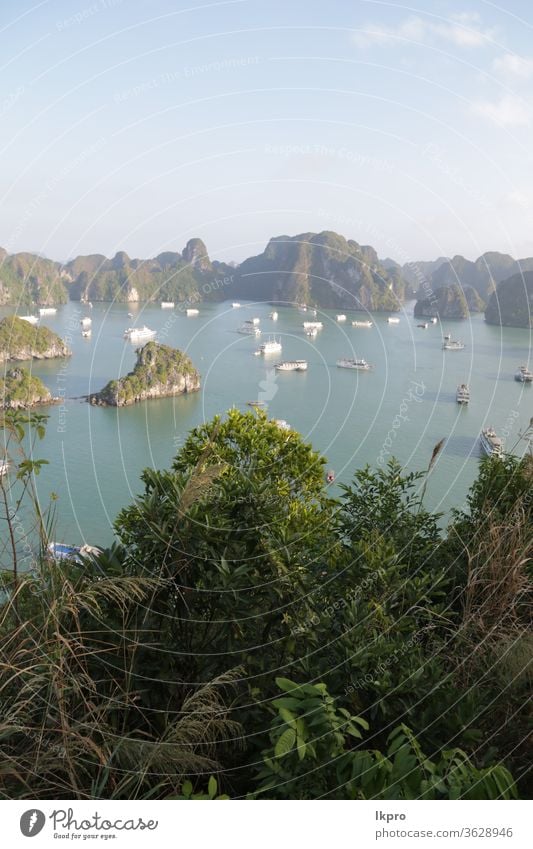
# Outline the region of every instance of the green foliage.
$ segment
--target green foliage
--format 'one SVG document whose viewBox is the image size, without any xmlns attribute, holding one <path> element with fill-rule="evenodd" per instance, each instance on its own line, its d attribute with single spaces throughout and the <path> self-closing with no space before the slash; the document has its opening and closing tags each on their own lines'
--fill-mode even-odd
<svg viewBox="0 0 533 849">
<path fill-rule="evenodd" d="M 352 715 L 346 710 L 338 707 L 323 683 L 298 685 L 285 679 L 277 679 L 276 683 L 285 695 L 272 701 L 272 706 L 276 711 L 269 728 L 270 746 L 263 752 L 263 765 L 257 775 L 258 788 L 254 796 L 266 795 L 271 798 L 312 799 L 330 797 L 350 799 L 516 799 L 516 789 L 511 774 L 500 764 L 477 770 L 464 751 L 457 748 L 442 751 L 434 761 L 425 755 L 416 737 L 406 725 L 401 724 L 388 735 L 387 753 L 361 748 L 362 730 L 368 731 L 368 723 L 360 717 Z"/>
</svg>

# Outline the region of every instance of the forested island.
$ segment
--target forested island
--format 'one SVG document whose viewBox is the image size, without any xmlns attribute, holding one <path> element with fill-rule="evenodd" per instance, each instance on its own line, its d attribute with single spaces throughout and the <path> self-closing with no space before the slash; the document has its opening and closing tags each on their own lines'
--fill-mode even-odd
<svg viewBox="0 0 533 849">
<path fill-rule="evenodd" d="M 30 253 L 8 254 L 0 248 L 0 304 L 48 305 L 65 303 L 69 299 L 85 302 L 112 301 L 124 303 L 166 301 L 178 302 L 220 301 L 238 298 L 289 304 L 306 304 L 326 309 L 399 311 L 407 298 L 417 297 L 416 315 L 438 315 L 442 318 L 466 318 L 472 313 L 488 310 L 488 321 L 517 326 L 529 326 L 527 312 L 507 305 L 510 301 L 502 296 L 500 310 L 490 305 L 499 285 L 503 294 L 508 280 L 533 270 L 533 258 L 516 259 L 505 253 L 487 252 L 473 262 L 462 256 L 401 264 L 390 258 L 380 260 L 375 249 L 331 231 L 309 232 L 294 236 L 284 235 L 271 238 L 263 252 L 236 265 L 211 259 L 205 244 L 200 238 L 190 239 L 181 251 L 167 251 L 149 259 L 134 259 L 121 250 L 111 259 L 101 254 L 79 256 L 65 263 L 59 263 Z"/>
<path fill-rule="evenodd" d="M 138 350 L 136 363 L 132 372 L 117 380 L 112 380 L 99 392 L 89 396 L 89 401 L 94 405 L 120 407 L 130 405 L 145 400 L 175 396 L 200 390 L 200 376 L 189 357 L 180 350 L 151 341 Z"/>
<path fill-rule="evenodd" d="M 115 520 L 115 544 L 71 562 L 38 555 L 30 572 L 17 569 L 17 547 L 1 575 L 0 618 L 0 796 L 12 799 L 409 799 L 512 799 L 530 793 L 529 758 L 524 743 L 530 730 L 528 659 L 531 653 L 532 455 L 485 458 L 464 505 L 454 513 L 447 528 L 423 503 L 430 469 L 440 449 L 437 445 L 426 472 L 406 473 L 393 460 L 378 472 L 365 467 L 333 499 L 325 482 L 325 460 L 294 431 L 283 431 L 264 415 L 234 411 L 192 430 L 168 469 L 143 471 L 141 493 Z M 8 457 L 23 487 L 31 494 L 35 455 L 26 460 L 23 447 L 41 425 L 4 411 Z M 39 504 L 40 552 L 47 552 L 51 520 Z M 0 508 L 0 516 L 16 538 L 8 498 Z"/>
<path fill-rule="evenodd" d="M 0 320 L 0 363 L 11 360 L 52 359 L 70 356 L 71 352 L 65 342 L 55 333 L 45 326 L 35 326 L 26 321 L 15 316 L 11 316 Z"/>
<path fill-rule="evenodd" d="M 21 367 L 15 367 L 0 374 L 0 406 L 6 409 L 27 409 L 33 407 L 53 403 L 52 394 L 39 378 L 32 375 L 25 369 Z"/>
</svg>

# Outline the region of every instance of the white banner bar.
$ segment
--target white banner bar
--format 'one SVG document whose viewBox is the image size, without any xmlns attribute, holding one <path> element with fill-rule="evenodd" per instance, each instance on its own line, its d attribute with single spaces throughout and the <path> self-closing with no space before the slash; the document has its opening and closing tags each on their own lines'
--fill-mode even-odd
<svg viewBox="0 0 533 849">
<path fill-rule="evenodd" d="M 530 803 L 523 801 L 510 802 L 454 801 L 449 802 L 293 801 L 223 801 L 206 803 L 190 801 L 60 801 L 31 802 L 5 801 L 1 803 L 3 847 L 46 847 L 77 844 L 86 846 L 139 847 L 162 849 L 186 846 L 195 849 L 343 849 L 366 849 L 370 847 L 407 847 L 411 849 L 425 849 L 431 847 L 503 847 L 511 849 L 525 849 L 531 847 Z"/>
</svg>

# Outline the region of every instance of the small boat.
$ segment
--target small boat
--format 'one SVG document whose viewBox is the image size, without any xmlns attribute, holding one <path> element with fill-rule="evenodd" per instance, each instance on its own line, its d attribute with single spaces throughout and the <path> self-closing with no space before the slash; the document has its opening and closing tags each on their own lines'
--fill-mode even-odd
<svg viewBox="0 0 533 849">
<path fill-rule="evenodd" d="M 274 311 L 269 314 L 269 318 L 274 321 L 278 320 L 278 312 L 276 311 Z"/>
<path fill-rule="evenodd" d="M 449 339 L 444 342 L 442 346 L 443 350 L 462 350 L 466 347 L 462 341 Z"/>
<path fill-rule="evenodd" d="M 340 323 L 346 321 L 346 315 L 344 314 L 337 314 L 336 317 L 336 321 Z"/>
<path fill-rule="evenodd" d="M 277 371 L 306 371 L 308 368 L 308 362 L 305 360 L 294 360 L 290 361 L 286 361 L 279 363 L 274 366 Z"/>
<path fill-rule="evenodd" d="M 161 303 L 161 309 L 174 309 L 175 305 L 175 302 L 170 302 L 164 301 L 162 302 Z"/>
<path fill-rule="evenodd" d="M 93 307 L 93 306 L 92 302 L 88 302 L 88 305 L 91 310 Z"/>
<path fill-rule="evenodd" d="M 186 316 L 189 317 L 193 317 L 199 315 L 199 310 L 195 308 L 190 308 L 186 309 Z"/>
<path fill-rule="evenodd" d="M 398 324 L 400 323 L 400 319 L 397 317 L 388 317 L 387 319 L 387 323 L 390 324 Z"/>
<path fill-rule="evenodd" d="M 315 338 L 318 334 L 318 329 L 316 328 L 310 328 L 306 330 L 305 331 L 305 335 L 311 338 Z"/>
<path fill-rule="evenodd" d="M 25 316 L 18 316 L 18 318 L 31 324 L 31 325 L 35 325 L 38 323 L 39 319 L 38 317 L 32 315 L 29 315 Z"/>
<path fill-rule="evenodd" d="M 50 315 L 54 315 L 57 313 L 57 309 L 53 307 L 42 307 L 39 309 L 39 313 L 41 316 Z"/>
<path fill-rule="evenodd" d="M 249 320 L 254 326 L 256 326 L 260 324 L 260 318 L 256 317 L 253 318 Z"/>
<path fill-rule="evenodd" d="M 88 317 L 85 317 L 80 320 L 80 324 L 82 328 L 87 328 L 91 327 L 92 323 L 92 319 Z"/>
<path fill-rule="evenodd" d="M 133 314 L 134 313 L 129 313 L 127 314 L 128 318 L 132 318 L 134 317 Z"/>
<path fill-rule="evenodd" d="M 524 383 L 533 383 L 533 372 L 526 367 L 527 366 L 521 365 L 518 369 L 514 376 L 516 381 Z"/>
<path fill-rule="evenodd" d="M 273 423 L 279 427 L 280 429 L 290 431 L 291 427 L 287 421 L 283 419 L 272 419 Z"/>
<path fill-rule="evenodd" d="M 438 318 L 434 316 L 430 318 L 430 323 L 435 324 L 437 324 L 438 319 L 436 319 Z"/>
<path fill-rule="evenodd" d="M 303 313 L 307 312 L 307 306 L 305 305 L 298 305 L 298 310 Z"/>
<path fill-rule="evenodd" d="M 503 444 L 501 438 L 498 437 L 492 427 L 488 427 L 483 429 L 480 436 L 480 441 L 481 447 L 485 454 L 489 456 L 494 456 L 501 457 L 503 453 Z"/>
<path fill-rule="evenodd" d="M 317 322 L 313 322 L 307 321 L 302 323 L 305 330 L 312 329 L 314 329 L 319 330 L 323 328 L 323 323 L 319 321 Z"/>
<path fill-rule="evenodd" d="M 417 324 L 417 326 L 418 328 L 427 329 L 429 325 L 428 323 L 419 323 L 421 324 Z"/>
<path fill-rule="evenodd" d="M 340 368 L 343 368 L 361 370 L 370 370 L 371 368 L 367 361 L 363 359 L 344 358 L 337 360 L 336 366 Z"/>
<path fill-rule="evenodd" d="M 250 321 L 246 321 L 240 328 L 238 328 L 237 332 L 244 335 L 252 335 L 256 337 L 261 336 L 261 330 Z"/>
<path fill-rule="evenodd" d="M 146 326 L 139 328 L 129 328 L 124 331 L 124 338 L 128 339 L 131 342 L 137 342 L 151 339 L 156 335 L 156 331 L 152 330 Z"/>
<path fill-rule="evenodd" d="M 468 385 L 463 383 L 463 384 L 458 385 L 456 395 L 456 399 L 457 403 L 462 404 L 468 404 L 470 400 L 470 391 Z"/>
<path fill-rule="evenodd" d="M 265 401 L 257 400 L 249 400 L 247 403 L 250 407 L 262 409 L 266 407 L 267 406 Z"/>
<path fill-rule="evenodd" d="M 92 332 L 91 328 L 84 328 L 83 330 L 82 328 L 81 334 L 83 338 L 91 338 L 92 334 Z"/>
<path fill-rule="evenodd" d="M 317 310 L 315 309 L 311 309 L 310 312 L 313 317 L 316 317 L 317 315 Z"/>
<path fill-rule="evenodd" d="M 241 304 L 238 302 L 233 302 L 232 304 L 232 308 L 236 309 L 241 307 Z"/>
<path fill-rule="evenodd" d="M 1 477 L 7 474 L 9 470 L 9 461 L 5 460 L 0 460 L 0 477 Z"/>
<path fill-rule="evenodd" d="M 261 345 L 255 353 L 258 355 L 265 355 L 278 352 L 282 350 L 282 346 L 280 340 L 271 339 Z"/>
<path fill-rule="evenodd" d="M 82 557 L 84 556 L 101 554 L 101 550 L 97 547 L 86 544 L 81 546 L 77 546 L 56 542 L 50 542 L 47 547 L 48 554 L 55 560 L 63 560 L 68 559 L 80 564 L 82 563 Z"/>
<path fill-rule="evenodd" d="M 361 321 L 355 320 L 357 321 L 352 321 L 352 325 L 353 327 L 362 328 L 370 328 L 373 326 L 373 322 L 369 320 Z"/>
</svg>

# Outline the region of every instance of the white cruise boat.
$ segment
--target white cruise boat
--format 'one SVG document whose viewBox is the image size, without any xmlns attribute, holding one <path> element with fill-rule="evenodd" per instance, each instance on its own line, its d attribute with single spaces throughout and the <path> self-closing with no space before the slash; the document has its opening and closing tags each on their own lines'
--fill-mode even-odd
<svg viewBox="0 0 533 849">
<path fill-rule="evenodd" d="M 235 309 L 242 307 L 240 306 L 242 305 L 238 302 L 233 302 L 232 304 L 232 308 Z"/>
<path fill-rule="evenodd" d="M 323 323 L 319 321 L 317 322 L 305 321 L 307 322 L 303 322 L 303 326 L 305 330 L 314 329 L 319 330 L 323 328 Z"/>
<path fill-rule="evenodd" d="M 186 315 L 189 317 L 193 317 L 199 315 L 199 310 L 195 308 L 190 308 L 186 309 Z"/>
<path fill-rule="evenodd" d="M 445 340 L 443 344 L 443 350 L 462 350 L 466 347 L 463 342 L 458 340 L 453 340 L 450 338 Z"/>
<path fill-rule="evenodd" d="M 290 361 L 286 361 L 279 363 L 274 366 L 277 371 L 306 371 L 308 368 L 308 362 L 305 360 L 294 360 Z"/>
<path fill-rule="evenodd" d="M 274 321 L 278 320 L 278 312 L 276 311 L 274 311 L 269 314 L 269 318 Z"/>
<path fill-rule="evenodd" d="M 85 317 L 80 320 L 80 324 L 83 329 L 86 329 L 92 326 L 92 319 L 88 317 Z"/>
<path fill-rule="evenodd" d="M 244 335 L 251 335 L 257 337 L 261 335 L 261 330 L 250 321 L 246 321 L 240 328 L 238 328 L 237 332 Z"/>
<path fill-rule="evenodd" d="M 54 315 L 57 313 L 57 309 L 53 307 L 42 307 L 39 309 L 39 313 L 41 316 L 50 315 Z"/>
<path fill-rule="evenodd" d="M 485 454 L 489 456 L 496 456 L 501 457 L 503 453 L 503 444 L 501 438 L 499 438 L 493 428 L 489 427 L 483 429 L 480 436 L 480 441 L 481 447 Z"/>
<path fill-rule="evenodd" d="M 392 324 L 398 324 L 400 323 L 400 319 L 397 317 L 388 317 L 387 319 L 387 323 Z"/>
<path fill-rule="evenodd" d="M 358 328 L 370 328 L 373 326 L 373 322 L 369 320 L 354 320 L 356 321 L 352 321 L 352 326 Z"/>
<path fill-rule="evenodd" d="M 156 335 L 156 331 L 152 330 L 146 326 L 138 328 L 129 328 L 124 331 L 124 338 L 128 339 L 128 341 L 133 342 L 147 341 L 152 338 Z"/>
<path fill-rule="evenodd" d="M 470 393 L 469 386 L 465 383 L 458 385 L 456 393 L 456 399 L 457 403 L 462 404 L 468 404 L 470 400 Z"/>
<path fill-rule="evenodd" d="M 363 359 L 344 358 L 337 360 L 336 366 L 340 368 L 343 368 L 361 370 L 370 370 L 371 368 L 367 361 Z"/>
<path fill-rule="evenodd" d="M 176 303 L 172 302 L 163 301 L 162 303 L 161 301 L 161 309 L 174 309 Z"/>
<path fill-rule="evenodd" d="M 256 353 L 258 354 L 265 355 L 273 353 L 277 353 L 282 350 L 282 346 L 280 341 L 275 339 L 271 339 L 261 345 Z"/>
<path fill-rule="evenodd" d="M 514 376 L 516 381 L 524 383 L 533 383 L 533 372 L 528 369 L 527 366 L 522 365 L 518 369 Z"/>
<path fill-rule="evenodd" d="M 343 322 L 345 322 L 347 317 L 346 316 L 345 314 L 337 314 L 336 317 L 336 321 L 340 323 Z"/>
<path fill-rule="evenodd" d="M 31 325 L 35 325 L 38 323 L 39 319 L 38 317 L 32 315 L 29 315 L 25 316 L 18 316 L 18 318 L 31 324 Z"/>
</svg>

